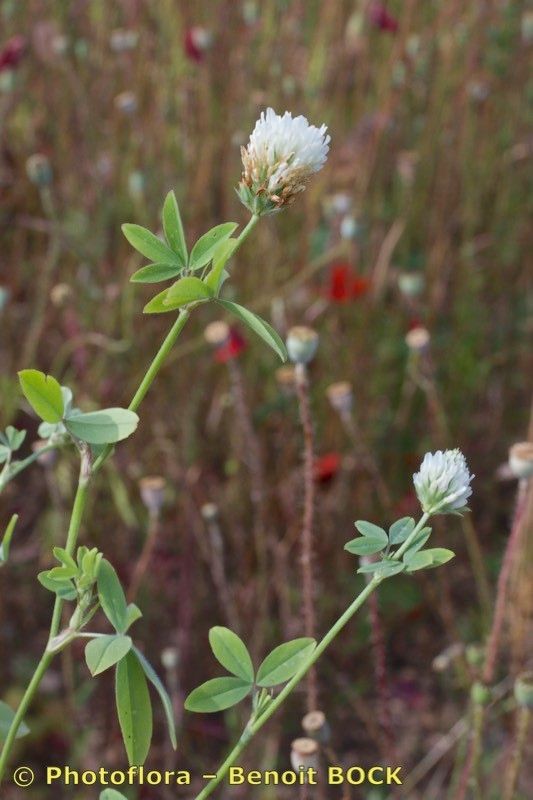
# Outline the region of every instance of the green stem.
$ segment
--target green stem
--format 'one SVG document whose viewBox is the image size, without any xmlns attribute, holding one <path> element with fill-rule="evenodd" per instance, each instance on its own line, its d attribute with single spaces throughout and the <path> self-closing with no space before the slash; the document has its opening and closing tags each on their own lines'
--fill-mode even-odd
<svg viewBox="0 0 533 800">
<path fill-rule="evenodd" d="M 128 407 L 129 410 L 136 411 L 149 390 L 154 380 L 161 368 L 167 356 L 175 343 L 186 323 L 190 315 L 190 311 L 186 309 L 182 309 L 160 347 L 143 378 Z M 97 472 L 110 455 L 113 449 L 113 445 L 107 445 L 93 465 L 93 473 Z"/>
<path fill-rule="evenodd" d="M 28 707 L 32 700 L 37 690 L 43 676 L 47 670 L 49 665 L 53 658 L 53 655 L 45 651 L 42 656 L 22 699 L 14 716 L 0 755 L 0 783 L 2 781 L 9 756 L 15 740 L 18 730 L 22 722 Z"/>
<path fill-rule="evenodd" d="M 424 526 L 427 521 L 431 515 L 430 513 L 424 512 L 422 516 L 409 536 L 406 540 L 401 546 L 394 554 L 392 558 L 399 561 L 405 552 L 409 547 L 416 535 Z"/>
<path fill-rule="evenodd" d="M 11 724 L 9 731 L 4 743 L 0 757 L 0 784 L 3 778 L 7 762 L 18 731 L 28 707 L 32 701 L 41 681 L 55 654 L 45 650 L 19 705 Z M 88 456 L 83 453 L 79 480 L 71 516 L 65 549 L 69 555 L 73 554 L 75 549 L 87 498 L 88 478 Z M 57 635 L 60 626 L 63 601 L 56 595 L 48 641 Z"/>
<path fill-rule="evenodd" d="M 59 444 L 49 444 L 42 447 L 21 461 L 16 461 L 11 464 L 5 475 L 3 473 L 0 477 L 0 492 L 4 489 L 7 484 L 18 474 L 29 466 L 47 452 L 58 449 Z"/>
<path fill-rule="evenodd" d="M 203 800 L 212 794 L 245 748 L 250 740 L 276 712 L 306 674 L 363 604 L 385 578 L 374 576 L 372 579 L 325 635 L 307 660 L 300 668 L 279 694 L 266 708 L 263 714 L 248 725 L 239 741 L 219 768 L 214 779 L 212 779 L 196 797 L 195 800 Z M 424 513 L 406 541 L 391 557 L 398 561 L 429 518 L 430 514 Z"/>
<path fill-rule="evenodd" d="M 243 229 L 237 239 L 237 243 L 234 250 L 232 256 L 236 252 L 248 236 L 256 226 L 260 218 L 260 216 L 253 214 L 247 224 Z"/>
<path fill-rule="evenodd" d="M 87 499 L 89 477 L 99 470 L 114 448 L 108 444 L 91 468 L 88 450 L 82 452 L 80 476 L 73 506 L 65 548 L 68 554 L 72 555 L 76 547 L 78 536 Z M 12 722 L 0 755 L 0 784 L 3 778 L 7 762 L 21 722 L 54 655 L 47 650 L 45 650 L 19 705 Z M 182 309 L 151 363 L 129 405 L 128 410 L 136 411 L 149 390 L 156 376 L 190 316 L 189 309 Z M 49 641 L 55 637 L 59 631 L 63 601 L 56 596 L 49 633 Z M 259 221 L 259 216 L 253 215 L 237 239 L 237 250 Z M 23 462 L 26 466 L 41 455 L 47 448 L 42 448 L 38 454 L 34 454 Z"/>
<path fill-rule="evenodd" d="M 326 634 L 309 657 L 279 694 L 267 707 L 262 715 L 247 727 L 243 735 L 216 773 L 216 778 L 212 779 L 196 797 L 195 800 L 203 800 L 212 794 L 246 746 L 251 738 L 257 733 L 279 708 L 314 664 L 369 596 L 381 582 L 382 578 L 374 577 Z"/>
</svg>

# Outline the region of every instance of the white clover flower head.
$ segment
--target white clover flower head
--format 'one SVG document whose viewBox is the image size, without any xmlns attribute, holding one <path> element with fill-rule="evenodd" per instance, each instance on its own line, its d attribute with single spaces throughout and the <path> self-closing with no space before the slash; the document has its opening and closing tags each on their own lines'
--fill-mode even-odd
<svg viewBox="0 0 533 800">
<path fill-rule="evenodd" d="M 474 476 L 470 474 L 465 458 L 459 449 L 426 453 L 419 470 L 413 477 L 414 486 L 423 511 L 430 514 L 460 512 L 466 510 L 468 498 L 473 494 L 469 484 Z"/>
<path fill-rule="evenodd" d="M 293 202 L 297 195 L 302 192 L 311 176 L 322 168 L 327 158 L 329 148 L 330 136 L 326 134 L 327 128 L 324 124 L 319 128 L 310 124 L 304 116 L 293 117 L 287 110 L 282 117 L 269 108 L 259 118 L 251 135 L 247 146 L 241 149 L 243 172 L 238 191 L 241 200 L 254 214 L 269 214 Z"/>
</svg>

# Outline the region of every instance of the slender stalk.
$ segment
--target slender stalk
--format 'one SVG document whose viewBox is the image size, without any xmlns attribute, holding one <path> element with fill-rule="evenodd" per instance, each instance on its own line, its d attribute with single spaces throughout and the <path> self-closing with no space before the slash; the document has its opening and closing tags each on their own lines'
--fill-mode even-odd
<svg viewBox="0 0 533 800">
<path fill-rule="evenodd" d="M 503 800 L 513 800 L 517 787 L 520 770 L 523 760 L 525 748 L 527 740 L 527 735 L 531 717 L 531 711 L 528 707 L 520 706 L 517 710 L 516 733 L 515 741 L 512 755 L 505 781 Z"/>
<path fill-rule="evenodd" d="M 128 602 L 134 602 L 145 574 L 150 564 L 154 550 L 159 531 L 159 512 L 150 514 L 148 529 L 142 550 L 139 558 L 136 564 L 127 592 Z"/>
<path fill-rule="evenodd" d="M 203 800 L 210 795 L 220 783 L 247 745 L 250 740 L 274 714 L 292 692 L 309 670 L 378 585 L 382 579 L 378 578 L 373 578 L 356 598 L 353 602 L 327 633 L 310 656 L 280 693 L 266 708 L 263 714 L 257 719 L 250 721 L 238 742 L 218 770 L 215 778 L 211 780 L 197 796 L 194 800 Z"/>
<path fill-rule="evenodd" d="M 18 474 L 40 458 L 45 453 L 58 449 L 59 445 L 57 444 L 48 444 L 44 446 L 24 459 L 10 464 L 8 469 L 0 475 L 0 492 L 4 489 L 7 484 Z"/>
<path fill-rule="evenodd" d="M 374 482 L 379 501 L 384 509 L 388 510 L 392 507 L 392 503 L 389 491 L 375 458 L 363 439 L 355 418 L 350 410 L 338 412 L 340 419 L 346 432 L 350 438 L 354 448 L 354 455 L 364 468 L 371 476 Z"/>
<path fill-rule="evenodd" d="M 380 613 L 378 592 L 372 594 L 369 600 L 369 618 L 371 629 L 371 637 L 374 661 L 375 682 L 377 694 L 378 716 L 383 736 L 381 744 L 384 758 L 393 761 L 392 755 L 394 748 L 393 728 L 390 710 L 390 692 L 387 665 L 385 638 Z"/>
<path fill-rule="evenodd" d="M 483 680 L 485 684 L 490 685 L 494 679 L 501 641 L 507 601 L 507 593 L 510 574 L 520 539 L 526 496 L 526 487 L 525 482 L 520 482 L 518 490 L 518 495 L 513 523 L 506 547 L 498 580 L 496 600 L 492 626 L 487 645 L 486 656 L 483 674 Z"/>
<path fill-rule="evenodd" d="M 89 478 L 93 473 L 97 472 L 112 452 L 113 446 L 108 444 L 91 468 L 90 452 L 87 446 L 82 451 L 80 474 L 70 520 L 65 549 L 70 556 L 74 553 L 87 500 Z M 1 783 L 12 747 L 24 715 L 31 702 L 52 659 L 54 654 L 45 650 L 15 714 L 0 754 L 0 783 Z M 151 363 L 129 405 L 129 410 L 136 411 L 145 397 L 164 362 L 190 316 L 189 309 L 182 309 Z M 59 632 L 63 602 L 60 598 L 56 596 L 52 617 L 48 641 L 52 640 Z M 259 217 L 253 215 L 237 239 L 237 249 L 257 224 Z"/>
<path fill-rule="evenodd" d="M 465 800 L 469 787 L 473 790 L 476 800 L 479 800 L 480 789 L 479 778 L 479 762 L 483 737 L 483 732 L 485 713 L 484 706 L 477 702 L 473 702 L 471 717 L 471 730 L 469 748 L 467 755 L 467 760 L 461 776 L 456 795 L 456 800 Z"/>
<path fill-rule="evenodd" d="M 190 316 L 190 311 L 186 308 L 182 308 L 171 329 L 165 338 L 142 380 L 128 407 L 129 410 L 136 411 L 149 390 L 154 380 Z M 254 228 L 259 220 L 259 216 L 253 215 L 239 235 L 233 255 L 236 252 Z M 93 466 L 93 472 L 97 472 L 110 455 L 113 449 L 113 445 L 107 445 Z"/>
<path fill-rule="evenodd" d="M 208 533 L 210 546 L 210 552 L 206 553 L 206 558 L 219 599 L 223 607 L 228 623 L 234 632 L 238 633 L 240 628 L 239 614 L 234 599 L 226 573 L 223 536 L 220 527 L 219 521 L 216 517 L 205 520 Z"/>
<path fill-rule="evenodd" d="M 43 677 L 55 654 L 45 650 L 41 658 L 33 676 L 25 692 L 13 719 L 0 756 L 0 784 L 3 778 L 7 762 L 18 731 L 28 707 L 32 701 Z M 72 511 L 65 549 L 70 556 L 74 552 L 80 528 L 87 497 L 87 493 L 90 464 L 87 454 L 83 453 L 82 457 L 79 480 Z M 49 634 L 48 641 L 54 638 L 59 631 L 63 601 L 56 595 Z"/>
<path fill-rule="evenodd" d="M 491 610 L 492 606 L 490 586 L 484 559 L 477 532 L 468 514 L 460 518 L 462 527 L 465 537 L 465 541 L 475 581 L 480 603 L 484 617 L 484 621 L 490 619 Z"/>
<path fill-rule="evenodd" d="M 262 454 L 258 438 L 255 431 L 246 397 L 243 378 L 239 365 L 235 359 L 230 359 L 227 364 L 236 414 L 236 424 L 240 431 L 242 459 L 248 468 L 250 479 L 250 496 L 253 512 L 253 539 L 255 548 L 257 567 L 257 623 L 255 627 L 253 652 L 262 645 L 269 601 L 268 582 L 268 546 L 266 529 L 265 508 L 266 486 Z"/>
<path fill-rule="evenodd" d="M 233 254 L 237 251 L 242 244 L 255 227 L 257 224 L 260 218 L 259 216 L 254 214 L 243 229 L 237 239 L 237 243 Z"/>
<path fill-rule="evenodd" d="M 128 407 L 129 410 L 136 411 L 149 390 L 154 380 L 161 368 L 168 354 L 179 336 L 187 321 L 191 313 L 186 309 L 182 309 L 160 347 L 143 378 Z M 107 445 L 93 465 L 93 472 L 97 472 L 110 455 L 113 450 L 113 445 Z"/>
<path fill-rule="evenodd" d="M 484 666 L 482 676 L 482 683 L 489 688 L 494 681 L 500 648 L 507 603 L 507 593 L 510 574 L 515 558 L 519 543 L 526 496 L 526 487 L 522 481 L 519 485 L 515 512 L 511 530 L 503 558 L 498 580 L 496 600 L 491 630 L 488 639 Z M 475 787 L 479 784 L 477 776 L 485 716 L 484 709 L 481 705 L 478 709 L 474 708 L 471 739 L 457 794 L 455 800 L 464 800 L 468 788 L 471 783 L 471 776 L 473 772 L 473 782 Z"/>
<path fill-rule="evenodd" d="M 316 631 L 315 591 L 313 568 L 313 538 L 315 493 L 313 469 L 314 465 L 314 436 L 309 394 L 309 382 L 306 365 L 302 363 L 297 363 L 295 369 L 295 381 L 299 404 L 300 416 L 304 438 L 304 508 L 301 539 L 301 556 L 304 632 L 306 637 L 315 638 Z M 316 710 L 318 706 L 318 692 L 316 671 L 312 668 L 307 675 L 307 712 Z"/>
<path fill-rule="evenodd" d="M 220 784 L 231 767 L 236 761 L 251 739 L 275 713 L 293 691 L 307 673 L 376 588 L 380 585 L 384 578 L 374 576 L 346 610 L 328 631 L 306 661 L 299 669 L 278 695 L 256 719 L 251 719 L 238 742 L 217 771 L 215 776 L 193 800 L 203 800 L 212 794 L 216 787 Z M 430 515 L 425 512 L 408 538 L 392 557 L 395 561 L 400 559 Z"/>
<path fill-rule="evenodd" d="M 57 217 L 50 187 L 43 187 L 40 192 L 43 209 L 51 222 L 50 238 L 47 256 L 44 264 L 44 268 L 40 271 L 35 299 L 35 307 L 26 340 L 24 344 L 21 362 L 24 364 L 31 363 L 35 355 L 45 320 L 45 316 L 50 293 L 52 278 L 58 264 L 62 246 Z"/>
<path fill-rule="evenodd" d="M 114 448 L 108 444 L 91 469 L 87 451 L 82 456 L 79 481 L 74 501 L 65 548 L 71 556 L 75 549 L 87 498 L 89 476 L 100 468 Z M 52 660 L 54 654 L 45 651 L 30 682 L 14 717 L 0 756 L 0 783 L 3 777 L 8 758 L 24 715 L 33 698 L 43 676 Z M 182 330 L 190 314 L 187 310 L 182 310 L 166 337 L 144 376 L 128 408 L 133 411 L 137 409 L 151 386 L 165 359 Z M 63 601 L 56 595 L 49 635 L 49 641 L 55 637 L 59 631 Z"/>
</svg>

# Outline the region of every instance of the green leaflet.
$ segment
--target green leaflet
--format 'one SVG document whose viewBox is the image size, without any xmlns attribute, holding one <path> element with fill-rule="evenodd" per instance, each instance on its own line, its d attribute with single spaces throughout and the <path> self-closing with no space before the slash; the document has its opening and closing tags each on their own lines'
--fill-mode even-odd
<svg viewBox="0 0 533 800">
<path fill-rule="evenodd" d="M 258 669 L 256 681 L 258 686 L 267 688 L 289 681 L 316 648 L 316 640 L 309 638 L 300 638 L 283 644 L 275 648 L 264 660 Z"/>
<path fill-rule="evenodd" d="M 138 766 L 143 765 L 148 754 L 152 736 L 153 723 L 152 718 L 152 709 L 145 674 L 135 654 L 131 651 L 116 665 L 115 684 L 116 706 L 123 739 L 130 766 Z"/>
<path fill-rule="evenodd" d="M 18 373 L 22 391 L 35 412 L 45 422 L 53 424 L 60 422 L 64 411 L 64 402 L 60 384 L 51 376 L 34 369 L 26 369 Z"/>
</svg>

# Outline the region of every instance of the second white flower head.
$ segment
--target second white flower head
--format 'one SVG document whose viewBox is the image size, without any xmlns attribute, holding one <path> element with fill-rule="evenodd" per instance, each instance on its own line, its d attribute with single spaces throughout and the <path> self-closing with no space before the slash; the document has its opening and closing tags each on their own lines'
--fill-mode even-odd
<svg viewBox="0 0 533 800">
<path fill-rule="evenodd" d="M 242 148 L 243 173 L 238 192 L 241 200 L 253 213 L 260 214 L 270 213 L 292 202 L 298 193 L 304 190 L 307 182 L 313 173 L 317 172 L 324 166 L 329 150 L 330 136 L 326 134 L 327 128 L 324 124 L 319 128 L 310 124 L 304 116 L 293 117 L 287 110 L 281 117 L 270 107 L 266 112 L 262 112 L 251 135 L 247 146 Z"/>
<path fill-rule="evenodd" d="M 470 482 L 474 476 L 470 474 L 464 455 L 457 449 L 426 453 L 419 470 L 413 477 L 415 489 L 423 510 L 427 513 L 441 513 L 460 512 L 466 509 L 468 499 L 472 493 Z"/>
</svg>

